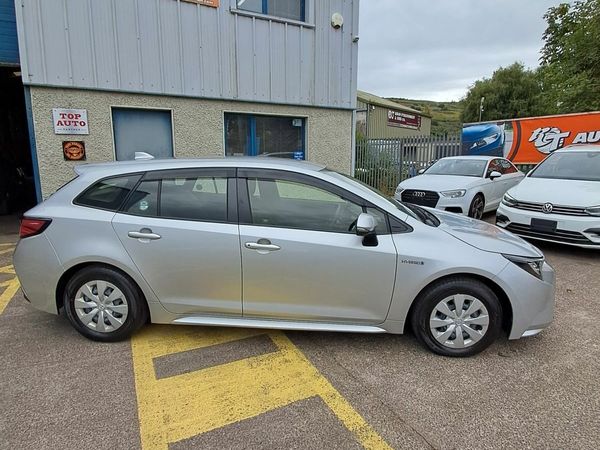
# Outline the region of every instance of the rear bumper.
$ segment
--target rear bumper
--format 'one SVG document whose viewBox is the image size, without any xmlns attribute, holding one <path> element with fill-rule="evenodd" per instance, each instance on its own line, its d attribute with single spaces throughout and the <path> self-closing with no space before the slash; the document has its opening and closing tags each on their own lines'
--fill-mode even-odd
<svg viewBox="0 0 600 450">
<path fill-rule="evenodd" d="M 16 248 L 13 258 L 15 270 L 26 298 L 35 308 L 49 313 L 58 314 L 56 299 L 56 287 L 62 273 L 62 266 L 51 244 L 45 235 L 43 234 L 20 240 Z"/>
<path fill-rule="evenodd" d="M 600 218 L 591 216 L 587 217 L 577 216 L 570 216 L 554 214 L 547 214 L 540 212 L 523 210 L 514 208 L 501 204 L 498 209 L 497 214 L 497 225 L 525 238 L 557 243 L 569 245 L 584 248 L 596 249 L 600 250 Z M 532 218 L 547 220 L 552 220 L 557 222 L 557 229 L 555 233 L 543 232 L 531 229 L 530 225 Z M 590 232 L 590 230 L 598 230 L 598 233 Z"/>
<path fill-rule="evenodd" d="M 509 339 L 517 339 L 537 334 L 551 323 L 553 319 L 555 300 L 555 274 L 553 268 L 545 262 L 542 271 L 542 280 L 535 277 L 513 263 L 507 265 L 497 277 L 497 281 L 507 294 L 510 300 L 513 312 L 512 326 L 509 335 Z"/>
</svg>

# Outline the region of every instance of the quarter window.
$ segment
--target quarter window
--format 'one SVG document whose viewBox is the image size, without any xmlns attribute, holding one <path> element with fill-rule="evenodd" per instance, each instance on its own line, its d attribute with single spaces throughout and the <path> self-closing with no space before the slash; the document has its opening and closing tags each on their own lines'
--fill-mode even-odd
<svg viewBox="0 0 600 450">
<path fill-rule="evenodd" d="M 363 211 L 362 207 L 328 191 L 306 184 L 282 180 L 270 180 L 253 178 L 248 180 L 248 186 L 252 223 L 256 225 L 344 233 L 353 233 L 352 224 Z"/>
<path fill-rule="evenodd" d="M 99 181 L 81 194 L 75 199 L 74 204 L 113 211 L 117 211 L 123 203 L 133 187 L 134 187 L 142 175 L 133 175 L 111 178 Z"/>
<path fill-rule="evenodd" d="M 279 17 L 300 21 L 305 21 L 305 0 L 236 0 L 237 9 L 243 10 Z"/>
<path fill-rule="evenodd" d="M 209 177 L 187 177 L 185 178 L 166 178 L 162 180 L 160 199 L 160 216 L 175 219 L 208 221 L 213 222 L 227 222 L 227 178 Z"/>
</svg>

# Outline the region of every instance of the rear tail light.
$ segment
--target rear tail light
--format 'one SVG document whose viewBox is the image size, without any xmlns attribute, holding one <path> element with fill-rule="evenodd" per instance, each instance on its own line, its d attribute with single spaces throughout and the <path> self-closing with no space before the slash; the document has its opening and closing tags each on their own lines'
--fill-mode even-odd
<svg viewBox="0 0 600 450">
<path fill-rule="evenodd" d="M 20 238 L 24 238 L 31 237 L 37 235 L 41 233 L 50 225 L 51 221 L 50 219 L 26 218 L 22 218 L 20 225 Z"/>
</svg>

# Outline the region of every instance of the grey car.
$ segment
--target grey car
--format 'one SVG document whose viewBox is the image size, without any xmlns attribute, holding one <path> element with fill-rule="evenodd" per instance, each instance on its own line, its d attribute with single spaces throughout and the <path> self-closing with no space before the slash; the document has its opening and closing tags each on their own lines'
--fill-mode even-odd
<svg viewBox="0 0 600 450">
<path fill-rule="evenodd" d="M 146 323 L 400 334 L 411 329 L 421 343 L 439 355 L 470 356 L 489 346 L 504 329 L 510 340 L 537 334 L 553 320 L 555 274 L 538 248 L 491 224 L 435 210 L 396 202 L 351 178 L 315 164 L 271 158 L 213 159 L 209 160 L 151 160 L 76 166 L 77 177 L 23 216 L 20 238 L 13 262 L 27 300 L 38 309 L 57 315 L 62 309 L 74 327 L 86 337 L 101 341 L 123 340 Z"/>
</svg>

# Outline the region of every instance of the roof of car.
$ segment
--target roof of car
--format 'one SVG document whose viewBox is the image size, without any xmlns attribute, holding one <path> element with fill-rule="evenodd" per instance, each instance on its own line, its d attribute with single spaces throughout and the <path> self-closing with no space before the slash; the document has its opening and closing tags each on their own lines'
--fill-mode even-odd
<svg viewBox="0 0 600 450">
<path fill-rule="evenodd" d="M 490 161 L 488 160 L 497 159 L 501 157 L 496 156 L 476 155 L 458 155 L 460 156 L 455 156 L 445 157 L 441 159 L 464 159 L 481 160 Z"/>
<path fill-rule="evenodd" d="M 173 158 L 167 159 L 157 159 L 124 161 L 100 163 L 84 164 L 77 165 L 74 169 L 77 174 L 99 171 L 100 172 L 108 172 L 123 173 L 141 171 L 173 169 L 195 168 L 206 167 L 237 167 L 260 168 L 280 169 L 308 171 L 319 171 L 325 168 L 325 166 L 310 162 L 284 158 L 268 157 L 229 157 L 225 158 L 214 158 L 180 159 Z"/>
<path fill-rule="evenodd" d="M 575 145 L 570 145 L 560 149 L 556 150 L 555 153 L 570 152 L 580 152 L 599 151 L 600 153 L 600 145 L 588 144 L 573 144 Z"/>
</svg>

